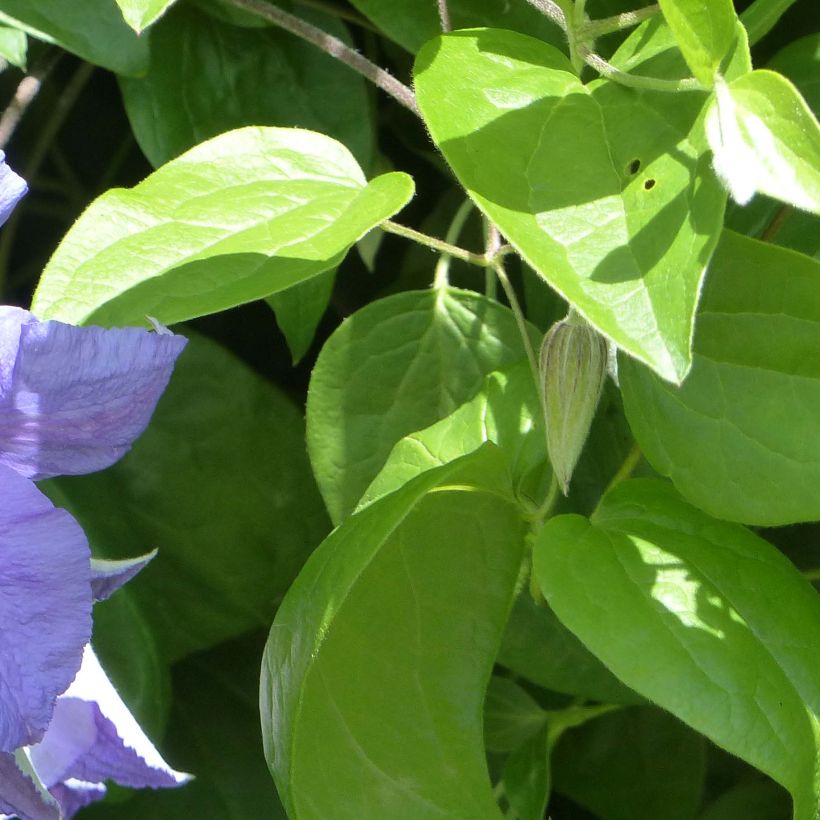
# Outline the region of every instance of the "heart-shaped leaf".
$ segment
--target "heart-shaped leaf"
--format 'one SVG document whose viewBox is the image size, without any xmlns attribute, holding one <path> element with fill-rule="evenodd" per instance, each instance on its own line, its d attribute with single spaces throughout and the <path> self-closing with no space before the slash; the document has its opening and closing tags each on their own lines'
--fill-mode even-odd
<svg viewBox="0 0 820 820">
<path fill-rule="evenodd" d="M 368 183 L 350 152 L 335 140 L 314 132 L 296 129 L 248 127 L 226 133 L 201 144 L 156 171 L 133 189 L 112 189 L 93 202 L 61 242 L 44 271 L 31 308 L 39 316 L 77 324 L 88 323 L 107 325 L 144 323 L 146 314 L 168 324 L 227 309 L 281 291 L 336 266 L 356 240 L 405 205 L 413 191 L 412 179 L 402 173 L 386 173 Z"/>
<path fill-rule="evenodd" d="M 469 194 L 533 268 L 608 338 L 669 380 L 679 383 L 689 370 L 692 326 L 702 276 L 719 233 L 726 198 L 709 168 L 708 151 L 697 124 L 706 96 L 699 92 L 676 94 L 641 92 L 601 80 L 584 87 L 561 52 L 537 40 L 514 33 L 489 29 L 457 32 L 427 43 L 418 56 L 415 72 L 418 101 L 433 138 Z"/>
</svg>

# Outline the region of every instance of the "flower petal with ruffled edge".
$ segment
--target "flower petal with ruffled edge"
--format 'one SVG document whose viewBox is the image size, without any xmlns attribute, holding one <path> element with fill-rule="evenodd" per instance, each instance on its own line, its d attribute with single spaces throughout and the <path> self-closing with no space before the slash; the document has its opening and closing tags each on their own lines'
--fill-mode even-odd
<svg viewBox="0 0 820 820">
<path fill-rule="evenodd" d="M 36 775 L 31 769 L 29 762 L 22 756 L 26 754 L 22 750 L 15 755 L 8 753 L 0 753 L 0 820 L 14 816 L 20 820 L 62 820 L 61 806 L 55 797 L 47 792 L 42 782 L 35 783 Z M 24 772 L 19 765 L 20 761 L 25 763 L 28 771 Z"/>
<path fill-rule="evenodd" d="M 52 721 L 42 741 L 30 749 L 31 761 L 39 777 L 61 804 L 68 818 L 73 801 L 83 797 L 87 802 L 103 795 L 90 792 L 88 787 L 108 779 L 131 788 L 179 786 L 190 779 L 190 775 L 171 769 L 141 729 L 106 676 L 89 645 L 85 650 L 81 668 L 69 689 L 57 701 Z"/>
<path fill-rule="evenodd" d="M 56 696 L 66 690 L 80 666 L 84 646 L 91 635 L 90 553 L 86 538 L 77 522 L 65 511 L 57 508 L 29 481 L 7 467 L 0 465 L 0 751 L 9 752 L 40 739 L 50 720 Z"/>
<path fill-rule="evenodd" d="M 0 151 L 0 225 L 6 222 L 16 205 L 28 190 L 27 183 L 6 164 L 4 152 Z"/>
<path fill-rule="evenodd" d="M 29 478 L 38 479 L 59 475 L 88 473 L 102 469 L 120 459 L 147 425 L 158 400 L 167 385 L 176 359 L 188 340 L 175 334 L 159 334 L 136 328 L 107 329 L 96 327 L 77 327 L 54 321 L 41 322 L 26 310 L 0 306 L 0 461 Z"/>
</svg>

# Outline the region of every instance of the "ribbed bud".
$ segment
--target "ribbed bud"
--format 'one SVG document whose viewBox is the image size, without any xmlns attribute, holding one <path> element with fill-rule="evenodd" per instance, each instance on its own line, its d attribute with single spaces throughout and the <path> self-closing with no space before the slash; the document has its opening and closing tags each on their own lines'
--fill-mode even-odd
<svg viewBox="0 0 820 820">
<path fill-rule="evenodd" d="M 563 492 L 567 495 L 571 477 L 584 446 L 599 401 L 607 371 L 607 343 L 595 330 L 574 314 L 566 318 L 555 323 L 545 336 L 541 347 L 539 366 L 543 392 L 543 401 L 548 451 L 554 472 Z"/>
</svg>

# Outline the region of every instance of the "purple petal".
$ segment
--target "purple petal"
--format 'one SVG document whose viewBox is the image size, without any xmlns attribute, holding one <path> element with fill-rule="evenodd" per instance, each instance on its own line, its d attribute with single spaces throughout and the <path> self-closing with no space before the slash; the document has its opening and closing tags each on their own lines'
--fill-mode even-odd
<svg viewBox="0 0 820 820">
<path fill-rule="evenodd" d="M 89 547 L 81 528 L 67 512 L 56 508 L 31 482 L 0 464 L 0 751 L 10 751 L 39 740 L 48 725 L 56 696 L 68 687 L 80 666 L 83 649 L 91 634 L 91 600 Z"/>
<path fill-rule="evenodd" d="M 55 785 L 51 790 L 52 795 L 57 801 L 62 811 L 64 820 L 69 820 L 81 809 L 93 802 L 103 799 L 106 793 L 106 787 L 100 783 L 91 783 L 75 780 L 70 780 L 66 782 Z"/>
<path fill-rule="evenodd" d="M 93 598 L 96 602 L 104 600 L 141 571 L 157 554 L 156 549 L 151 552 L 133 559 L 117 560 L 91 559 L 91 585 Z"/>
<path fill-rule="evenodd" d="M 176 359 L 188 340 L 176 335 L 161 335 L 137 328 L 109 329 L 94 327 L 76 327 L 53 321 L 39 322 L 32 314 L 17 308 L 0 307 L 0 461 L 28 478 L 39 479 L 62 474 L 81 474 L 103 469 L 118 460 L 147 426 L 156 404 L 169 379 Z"/>
<path fill-rule="evenodd" d="M 27 183 L 10 168 L 5 162 L 5 153 L 0 150 L 0 225 L 4 224 L 7 220 L 18 202 L 28 191 Z"/>
<path fill-rule="evenodd" d="M 91 649 L 87 646 L 80 672 L 67 692 L 58 700 L 50 726 L 42 741 L 31 749 L 32 763 L 46 786 L 54 793 L 53 786 L 71 779 L 94 783 L 109 779 L 130 788 L 176 786 L 186 782 L 191 776 L 172 770 L 141 730 L 103 671 Z"/>
<path fill-rule="evenodd" d="M 18 767 L 15 756 L 9 753 L 0 753 L 0 816 L 13 816 L 23 820 L 60 820 L 60 808 L 47 792 L 43 793 L 38 789 L 33 780 Z"/>
</svg>

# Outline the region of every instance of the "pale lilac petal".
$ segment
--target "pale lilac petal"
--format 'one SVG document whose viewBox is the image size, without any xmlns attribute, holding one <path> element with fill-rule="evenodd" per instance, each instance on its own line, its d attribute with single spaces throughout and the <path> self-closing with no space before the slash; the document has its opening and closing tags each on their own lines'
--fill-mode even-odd
<svg viewBox="0 0 820 820">
<path fill-rule="evenodd" d="M 91 584 L 92 594 L 95 601 L 101 601 L 105 599 L 140 572 L 157 554 L 156 549 L 149 553 L 132 559 L 117 560 L 91 559 Z"/>
<path fill-rule="evenodd" d="M 87 541 L 80 527 L 68 513 L 55 507 L 31 482 L 0 464 L 0 751 L 10 751 L 39 740 L 48 725 L 56 696 L 68 687 L 80 666 L 83 650 L 91 634 L 90 555 Z"/>
<path fill-rule="evenodd" d="M 53 796 L 57 801 L 62 811 L 64 820 L 69 820 L 81 809 L 90 804 L 105 798 L 106 788 L 102 783 L 90 783 L 73 779 L 70 779 L 64 783 L 57 784 L 51 790 Z"/>
<path fill-rule="evenodd" d="M 29 189 L 26 182 L 11 169 L 5 162 L 5 153 L 0 150 L 0 225 L 6 222 L 16 205 Z"/>
<path fill-rule="evenodd" d="M 60 807 L 48 793 L 43 793 L 27 775 L 19 768 L 14 755 L 9 753 L 0 753 L 0 817 L 17 817 L 21 820 L 60 820 Z"/>
<path fill-rule="evenodd" d="M 137 328 L 109 329 L 94 327 L 76 327 L 53 321 L 39 322 L 32 314 L 14 308 L 0 308 L 0 461 L 28 478 L 39 479 L 55 475 L 88 473 L 105 468 L 119 459 L 146 427 L 159 398 L 168 383 L 175 361 L 188 340 L 181 336 L 158 334 Z"/>
<path fill-rule="evenodd" d="M 172 770 L 142 731 L 101 668 L 89 645 L 84 653 L 81 669 L 69 689 L 58 700 L 50 726 L 42 741 L 31 749 L 31 759 L 41 779 L 54 794 L 52 786 L 72 778 L 87 782 L 100 782 L 107 779 L 132 788 L 177 786 L 188 781 L 191 776 Z"/>
</svg>

